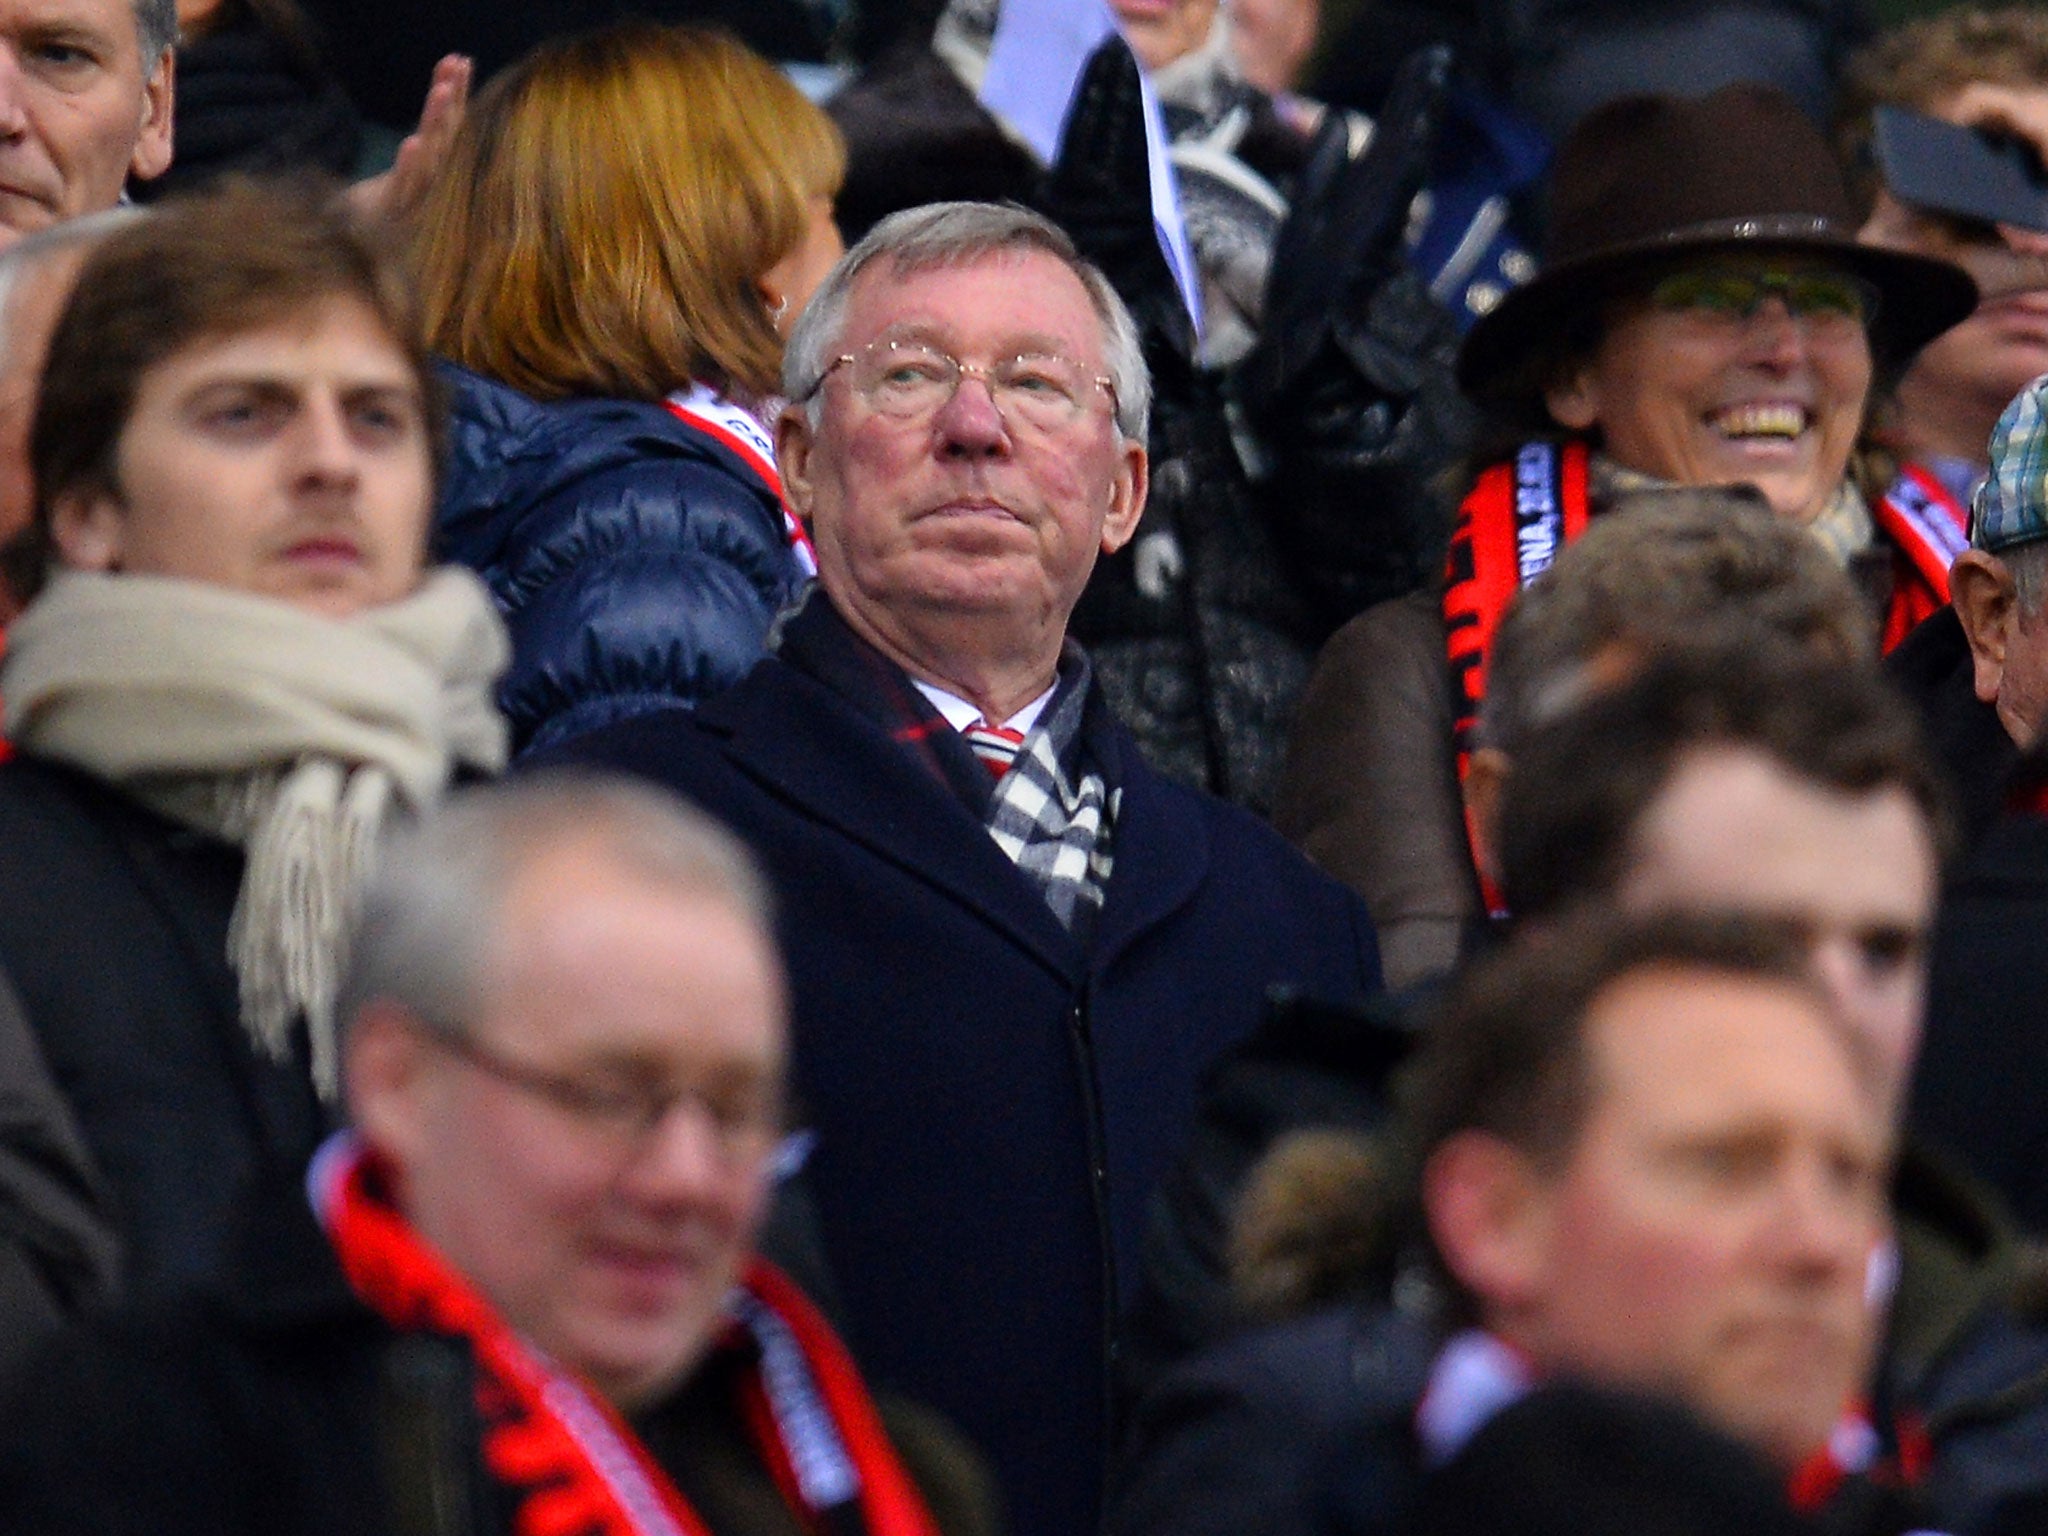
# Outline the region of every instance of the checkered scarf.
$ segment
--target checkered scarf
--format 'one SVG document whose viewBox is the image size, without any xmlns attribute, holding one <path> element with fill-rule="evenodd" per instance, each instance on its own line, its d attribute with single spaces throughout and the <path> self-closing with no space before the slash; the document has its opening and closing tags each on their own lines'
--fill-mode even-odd
<svg viewBox="0 0 2048 1536">
<path fill-rule="evenodd" d="M 1077 749 L 1092 670 L 1084 652 L 1070 642 L 1062 656 L 1057 692 L 1021 745 L 1013 765 L 996 784 L 985 825 L 999 848 L 1039 887 L 1061 924 L 1085 939 L 1103 903 L 1112 864 L 1112 831 L 1120 800 L 1120 789 L 1110 789 L 1099 771 L 1081 766 Z M 1081 771 L 1070 774 L 1063 757 Z"/>
<path fill-rule="evenodd" d="M 968 744 L 895 665 L 858 637 L 815 585 L 801 606 L 784 614 L 772 643 L 780 659 L 812 677 L 869 719 L 950 790 L 988 830 L 995 843 L 1040 890 L 1062 924 L 1085 945 L 1102 904 L 1111 870 L 1111 835 L 1120 797 L 1083 747 L 1093 671 L 1084 652 L 1069 640 L 1061 658 L 1056 693 L 1025 740 L 1010 771 L 996 782 Z"/>
</svg>

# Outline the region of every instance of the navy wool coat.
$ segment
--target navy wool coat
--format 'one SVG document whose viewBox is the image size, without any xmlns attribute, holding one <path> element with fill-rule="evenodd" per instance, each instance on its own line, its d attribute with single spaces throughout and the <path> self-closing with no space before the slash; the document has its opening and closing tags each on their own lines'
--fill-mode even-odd
<svg viewBox="0 0 2048 1536">
<path fill-rule="evenodd" d="M 852 1344 L 874 1383 L 922 1399 L 954 1418 L 993 1461 L 1010 1505 L 1012 1536 L 1082 1536 L 1095 1528 L 1110 1437 L 1108 1397 L 1120 1308 L 1134 1289 L 1147 1203 L 1188 1136 L 1202 1073 L 1255 1027 L 1272 986 L 1347 1001 L 1379 986 L 1377 949 L 1365 907 L 1250 815 L 1156 775 L 1114 721 L 1093 735 L 1121 759 L 1101 766 L 1122 791 L 1111 881 L 1092 944 L 1085 952 L 953 792 L 857 709 L 792 664 L 773 658 L 693 714 L 648 715 L 591 735 L 543 759 L 623 769 L 668 785 L 718 815 L 754 846 L 773 880 L 793 995 L 796 1093 L 817 1139 L 809 1170 Z"/>
</svg>

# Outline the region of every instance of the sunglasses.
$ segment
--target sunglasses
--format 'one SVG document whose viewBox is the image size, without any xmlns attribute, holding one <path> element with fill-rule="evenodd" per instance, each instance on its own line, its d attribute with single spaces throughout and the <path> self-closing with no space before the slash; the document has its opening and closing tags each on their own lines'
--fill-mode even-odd
<svg viewBox="0 0 2048 1536">
<path fill-rule="evenodd" d="M 1696 268 L 1674 273 L 1650 289 L 1650 300 L 1656 307 L 1669 311 L 1691 311 L 1743 320 L 1756 314 L 1768 298 L 1777 297 L 1795 319 L 1848 319 L 1867 325 L 1876 313 L 1879 297 L 1876 288 L 1859 277 L 1836 271 L 1788 271 L 1761 269 Z"/>
</svg>

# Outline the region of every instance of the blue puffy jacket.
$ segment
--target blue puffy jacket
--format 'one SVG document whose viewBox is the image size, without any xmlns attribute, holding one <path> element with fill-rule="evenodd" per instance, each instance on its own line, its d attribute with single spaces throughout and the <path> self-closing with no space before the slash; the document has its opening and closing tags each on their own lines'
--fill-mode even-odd
<svg viewBox="0 0 2048 1536">
<path fill-rule="evenodd" d="M 606 399 L 543 403 L 454 365 L 440 365 L 452 392 L 451 455 L 437 516 L 436 553 L 476 570 L 488 584 L 510 629 L 514 656 L 499 699 L 511 721 L 515 752 L 549 745 L 630 715 L 692 705 L 742 677 L 762 654 L 769 623 L 804 583 L 774 494 L 737 454 L 659 405 Z"/>
</svg>

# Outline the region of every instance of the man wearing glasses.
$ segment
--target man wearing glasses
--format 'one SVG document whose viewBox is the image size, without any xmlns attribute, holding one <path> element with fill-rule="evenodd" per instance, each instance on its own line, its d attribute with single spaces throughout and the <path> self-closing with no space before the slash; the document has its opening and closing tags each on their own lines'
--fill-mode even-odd
<svg viewBox="0 0 2048 1536">
<path fill-rule="evenodd" d="M 370 888 L 340 1001 L 350 1131 L 326 1144 L 296 1199 L 264 1214 L 231 1283 L 194 1301 L 102 1320 L 28 1374 L 0 1453 L 0 1529 L 52 1533 L 416 1533 L 580 1531 L 723 1535 L 854 1529 L 876 1536 L 963 1536 L 992 1529 L 966 1457 L 926 1415 L 871 1399 L 835 1334 L 791 1283 L 753 1253 L 782 1135 L 786 1001 L 763 882 L 741 847 L 706 817 L 641 784 L 543 776 L 462 794 L 400 837 Z"/>
<path fill-rule="evenodd" d="M 1135 1280 L 1147 1198 L 1188 1130 L 1198 1075 L 1256 1023 L 1270 986 L 1347 1000 L 1378 984 L 1377 951 L 1362 904 L 1312 870 L 1256 820 L 1155 776 L 1109 711 L 1066 627 L 1098 556 L 1130 540 L 1145 504 L 1149 387 L 1129 315 L 1057 228 L 1022 210 L 956 203 L 908 211 L 881 224 L 825 279 L 789 343 L 778 446 L 783 485 L 818 548 L 818 587 L 781 625 L 776 654 L 693 715 L 662 713 L 582 738 L 561 755 L 653 776 L 715 812 L 754 845 L 778 890 L 791 977 L 795 1088 L 818 1140 L 809 1169 L 853 1344 L 872 1376 L 935 1404 L 968 1429 L 995 1462 L 1017 1536 L 1066 1536 L 1095 1528 L 1120 1309 Z"/>
</svg>

